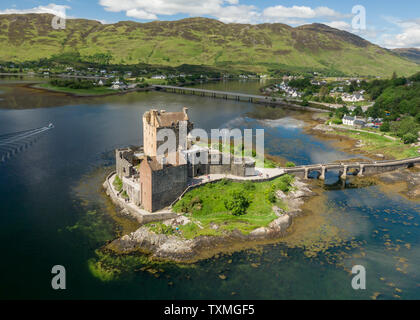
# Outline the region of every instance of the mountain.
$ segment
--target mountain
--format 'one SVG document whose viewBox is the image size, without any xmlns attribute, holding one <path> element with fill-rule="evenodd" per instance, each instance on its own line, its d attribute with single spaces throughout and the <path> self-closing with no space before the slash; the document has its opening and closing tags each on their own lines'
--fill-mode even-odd
<svg viewBox="0 0 420 320">
<path fill-rule="evenodd" d="M 113 24 L 102 24 L 98 21 L 82 19 L 68 19 L 64 30 L 55 30 L 51 27 L 52 15 L 46 14 L 24 14 L 20 15 L 0 15 L 0 60 L 17 62 L 34 60 L 69 51 L 78 51 L 83 57 L 97 53 L 112 53 L 112 63 L 136 64 L 143 63 L 155 65 L 178 66 L 183 64 L 202 65 L 254 72 L 266 72 L 270 70 L 299 71 L 326 71 L 339 74 L 358 75 L 389 76 L 395 71 L 400 75 L 409 75 L 419 70 L 419 66 L 386 49 L 373 44 L 353 34 L 320 24 L 306 25 L 294 28 L 284 24 L 262 24 L 258 25 L 238 24 L 225 24 L 216 20 L 204 18 L 190 18 L 177 21 L 158 21 L 143 23 L 124 21 Z"/>
<path fill-rule="evenodd" d="M 399 55 L 408 59 L 419 64 L 420 64 L 420 49 L 414 48 L 402 48 L 400 49 L 393 49 L 392 51 Z"/>
</svg>

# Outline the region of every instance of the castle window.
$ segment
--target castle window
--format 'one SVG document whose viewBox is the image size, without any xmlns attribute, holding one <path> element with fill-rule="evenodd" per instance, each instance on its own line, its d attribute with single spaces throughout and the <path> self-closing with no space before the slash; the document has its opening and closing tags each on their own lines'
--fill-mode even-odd
<svg viewBox="0 0 420 320">
<path fill-rule="evenodd" d="M 200 157 L 201 153 L 199 151 L 196 155 L 197 158 Z"/>
</svg>

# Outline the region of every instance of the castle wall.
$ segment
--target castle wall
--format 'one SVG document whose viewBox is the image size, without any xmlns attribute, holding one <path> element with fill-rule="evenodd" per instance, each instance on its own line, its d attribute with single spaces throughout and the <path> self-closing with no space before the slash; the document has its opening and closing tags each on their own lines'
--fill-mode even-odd
<svg viewBox="0 0 420 320">
<path fill-rule="evenodd" d="M 132 167 L 133 167 L 132 163 L 127 160 L 124 155 L 125 154 L 130 151 L 127 149 L 117 149 L 116 152 L 116 170 L 118 177 L 122 178 L 125 177 L 130 177 L 132 173 Z"/>
<path fill-rule="evenodd" d="M 141 191 L 141 186 L 139 182 L 130 180 L 130 179 L 124 177 L 122 178 L 123 186 L 123 190 L 126 191 L 127 195 L 128 195 L 131 202 L 136 205 L 140 206 L 142 202 L 141 196 L 142 198 Z"/>
<path fill-rule="evenodd" d="M 206 164 L 199 164 L 195 165 L 189 164 L 188 167 L 188 177 L 192 178 L 194 177 L 206 175 L 210 173 L 210 165 Z"/>
<path fill-rule="evenodd" d="M 244 177 L 246 174 L 245 169 L 245 165 L 243 163 L 239 164 L 232 163 L 231 168 L 231 173 L 232 175 Z"/>
<path fill-rule="evenodd" d="M 230 174 L 231 172 L 231 165 L 229 164 L 210 164 L 209 167 L 210 174 Z"/>
<path fill-rule="evenodd" d="M 151 212 L 159 210 L 169 205 L 177 199 L 188 186 L 188 170 L 187 165 L 182 165 L 178 166 L 168 166 L 161 170 L 152 172 L 152 184 L 153 192 L 151 204 Z"/>
<path fill-rule="evenodd" d="M 150 212 L 154 211 L 153 210 L 152 201 L 152 171 L 147 161 L 142 161 L 139 168 L 140 178 L 141 200 L 142 205 L 144 209 Z"/>
<path fill-rule="evenodd" d="M 150 113 L 146 113 L 144 117 L 143 118 L 143 145 L 145 154 L 149 156 L 156 156 L 157 144 L 157 124 L 152 122 L 154 119 Z"/>
</svg>

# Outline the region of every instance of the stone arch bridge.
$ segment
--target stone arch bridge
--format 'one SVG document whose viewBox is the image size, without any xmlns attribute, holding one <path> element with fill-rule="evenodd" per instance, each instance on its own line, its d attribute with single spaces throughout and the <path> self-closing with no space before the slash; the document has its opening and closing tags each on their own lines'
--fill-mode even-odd
<svg viewBox="0 0 420 320">
<path fill-rule="evenodd" d="M 308 180 L 310 172 L 319 172 L 318 179 L 325 180 L 325 175 L 328 170 L 339 170 L 341 179 L 346 179 L 348 174 L 352 172 L 353 174 L 358 176 L 373 175 L 397 170 L 397 169 L 414 167 L 416 164 L 420 164 L 420 157 L 418 157 L 400 160 L 379 161 L 361 162 L 345 162 L 326 164 L 308 165 L 289 168 L 284 168 L 284 172 L 292 174 Z"/>
</svg>

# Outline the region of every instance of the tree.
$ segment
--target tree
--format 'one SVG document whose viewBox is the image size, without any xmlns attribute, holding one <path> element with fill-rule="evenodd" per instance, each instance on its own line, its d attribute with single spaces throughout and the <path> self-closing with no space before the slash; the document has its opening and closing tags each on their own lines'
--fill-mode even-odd
<svg viewBox="0 0 420 320">
<path fill-rule="evenodd" d="M 246 214 L 246 211 L 250 204 L 250 201 L 246 196 L 239 192 L 233 192 L 230 198 L 225 200 L 224 204 L 226 208 L 227 209 L 235 216 L 240 216 Z"/>
<path fill-rule="evenodd" d="M 391 130 L 390 123 L 387 121 L 383 123 L 380 127 L 380 131 L 383 132 L 389 132 Z"/>
<path fill-rule="evenodd" d="M 392 76 L 392 80 L 395 80 L 397 77 L 397 75 L 395 71 L 394 71 Z"/>
<path fill-rule="evenodd" d="M 418 133 L 418 126 L 414 118 L 410 117 L 406 117 L 401 122 L 400 121 L 396 131 L 397 136 L 398 136 L 402 138 L 406 135 L 410 133 L 417 137 Z"/>
<path fill-rule="evenodd" d="M 417 135 L 416 135 L 412 133 L 408 133 L 404 135 L 402 139 L 405 144 L 409 144 L 414 143 L 416 142 L 418 138 Z"/>
<path fill-rule="evenodd" d="M 329 90 L 327 86 L 323 86 L 323 88 L 322 86 L 319 93 L 320 99 L 324 99 L 328 94 L 329 92 Z"/>
<path fill-rule="evenodd" d="M 363 110 L 362 110 L 361 106 L 358 106 L 354 109 L 353 114 L 355 116 L 363 116 L 364 114 Z"/>
</svg>

